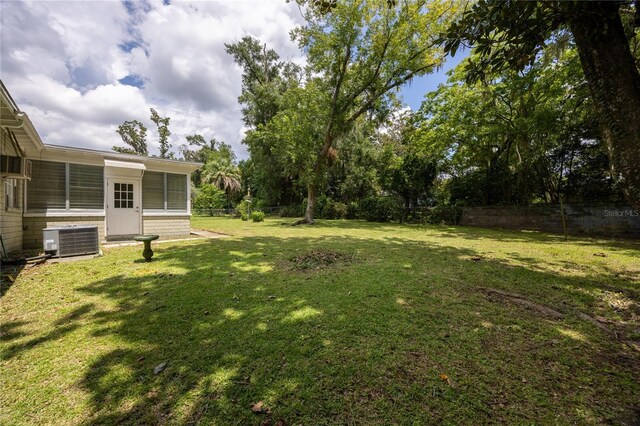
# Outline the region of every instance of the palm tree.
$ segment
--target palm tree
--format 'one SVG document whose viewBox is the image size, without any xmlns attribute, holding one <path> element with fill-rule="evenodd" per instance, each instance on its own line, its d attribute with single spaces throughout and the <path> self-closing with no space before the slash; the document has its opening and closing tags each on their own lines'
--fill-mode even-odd
<svg viewBox="0 0 640 426">
<path fill-rule="evenodd" d="M 231 194 L 241 191 L 241 176 L 239 168 L 231 163 L 223 161 L 213 160 L 205 164 L 203 172 L 203 181 L 214 185 L 225 192 L 229 201 Z"/>
</svg>

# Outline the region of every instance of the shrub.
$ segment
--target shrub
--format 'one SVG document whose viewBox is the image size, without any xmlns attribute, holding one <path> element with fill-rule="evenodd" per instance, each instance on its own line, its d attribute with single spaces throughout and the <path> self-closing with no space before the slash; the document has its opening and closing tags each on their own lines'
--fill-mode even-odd
<svg viewBox="0 0 640 426">
<path fill-rule="evenodd" d="M 295 205 L 285 206 L 280 209 L 279 215 L 282 217 L 299 217 L 304 216 L 304 211 L 306 206 L 299 204 L 300 205 Z"/>
<path fill-rule="evenodd" d="M 253 222 L 263 222 L 265 217 L 265 213 L 263 211 L 259 211 L 257 210 L 252 212 L 251 217 Z"/>
<path fill-rule="evenodd" d="M 389 221 L 400 221 L 403 216 L 403 210 L 401 200 L 395 197 L 387 196 L 389 197 L 371 197 L 363 199 L 360 203 L 360 216 L 364 219 L 368 221 L 384 222 Z"/>
<path fill-rule="evenodd" d="M 322 195 L 317 197 L 314 212 L 314 216 L 317 218 L 329 218 L 327 215 L 329 207 L 332 202 L 330 198 L 324 195 Z"/>
<path fill-rule="evenodd" d="M 249 216 L 249 201 L 245 200 L 242 200 L 236 207 L 236 212 L 239 213 L 239 217 L 243 220 L 248 220 Z"/>
<path fill-rule="evenodd" d="M 429 220 L 431 212 L 431 208 L 427 207 L 419 207 L 415 208 L 409 209 L 404 208 L 404 222 L 408 223 L 417 224 L 423 224 L 430 223 Z"/>
<path fill-rule="evenodd" d="M 355 202 L 350 202 L 350 203 L 346 205 L 346 218 L 349 219 L 355 219 L 359 218 L 359 208 L 357 203 Z"/>
<path fill-rule="evenodd" d="M 209 184 L 204 184 L 199 188 L 195 189 L 193 199 L 192 208 L 196 210 L 213 209 L 221 209 L 226 207 L 227 200 L 224 192 L 213 185 Z"/>
<path fill-rule="evenodd" d="M 455 205 L 437 205 L 431 209 L 429 217 L 427 222 L 434 224 L 450 224 L 454 225 L 458 223 L 461 215 L 461 210 L 459 206 Z"/>
<path fill-rule="evenodd" d="M 346 218 L 347 214 L 347 207 L 344 203 L 336 202 L 330 199 L 328 199 L 324 207 L 323 217 L 327 219 L 342 219 Z"/>
</svg>

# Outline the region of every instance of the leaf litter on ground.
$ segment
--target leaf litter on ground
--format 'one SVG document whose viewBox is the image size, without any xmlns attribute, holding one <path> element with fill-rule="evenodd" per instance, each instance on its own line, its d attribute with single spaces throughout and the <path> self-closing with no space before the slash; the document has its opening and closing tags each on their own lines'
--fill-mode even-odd
<svg viewBox="0 0 640 426">
<path fill-rule="evenodd" d="M 352 263 L 356 258 L 355 254 L 338 251 L 317 249 L 313 249 L 304 253 L 293 256 L 289 260 L 289 266 L 291 270 L 305 271 L 318 270 L 322 269 L 342 263 Z"/>
</svg>

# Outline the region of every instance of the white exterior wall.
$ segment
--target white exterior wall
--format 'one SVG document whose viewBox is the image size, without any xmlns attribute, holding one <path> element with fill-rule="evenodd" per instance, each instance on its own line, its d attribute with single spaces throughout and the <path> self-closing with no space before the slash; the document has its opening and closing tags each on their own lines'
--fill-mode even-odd
<svg viewBox="0 0 640 426">
<path fill-rule="evenodd" d="M 25 248 L 42 248 L 42 229 L 47 227 L 74 224 L 93 224 L 98 226 L 100 240 L 104 242 L 107 238 L 108 195 L 112 189 L 107 187 L 107 180 L 116 177 L 141 179 L 144 172 L 133 169 L 105 166 L 104 159 L 111 159 L 145 164 L 147 171 L 154 171 L 187 175 L 187 209 L 183 211 L 159 210 L 144 211 L 140 208 L 141 233 L 161 235 L 161 237 L 186 236 L 190 234 L 190 173 L 198 164 L 162 160 L 148 157 L 123 156 L 119 154 L 69 148 L 63 148 L 47 146 L 43 151 L 37 153 L 33 151 L 27 151 L 27 156 L 37 160 L 63 162 L 67 163 L 104 166 L 105 192 L 104 210 L 50 210 L 46 212 L 33 212 L 25 211 L 23 220 L 25 229 L 22 238 Z M 137 200 L 140 206 L 142 200 Z"/>
<path fill-rule="evenodd" d="M 153 234 L 158 235 L 161 237 L 169 237 L 188 236 L 190 233 L 190 216 L 145 216 L 143 218 L 143 230 L 144 234 Z"/>
<path fill-rule="evenodd" d="M 4 180 L 3 178 L 0 187 L 0 233 L 5 249 L 8 253 L 13 252 L 22 248 L 23 232 L 23 224 L 22 211 L 20 207 L 16 208 L 6 208 L 5 203 L 5 191 Z M 24 186 L 23 181 L 19 180 L 17 188 L 18 192 L 18 199 L 22 201 L 22 194 Z"/>
<path fill-rule="evenodd" d="M 24 180 L 17 180 L 17 193 L 18 205 L 14 208 L 7 208 L 5 205 L 5 179 L 0 177 L 0 233 L 5 249 L 9 253 L 22 249 L 23 232 L 22 211 L 23 200 Z M 3 155 L 18 156 L 13 146 L 4 136 L 4 132 L 0 131 L 1 144 L 0 151 Z"/>
<path fill-rule="evenodd" d="M 21 231 L 23 224 L 25 229 L 21 234 L 19 243 L 23 245 L 25 249 L 42 249 L 42 231 L 44 228 L 69 225 L 97 225 L 100 242 L 106 240 L 105 227 L 105 216 L 78 216 L 58 217 L 28 216 L 23 218 L 20 227 Z M 143 233 L 148 234 L 154 234 L 158 235 L 162 238 L 173 237 L 182 237 L 190 235 L 190 216 L 182 215 L 176 216 L 143 216 Z M 22 218 L 19 214 L 18 218 Z"/>
<path fill-rule="evenodd" d="M 42 230 L 49 227 L 72 225 L 97 225 L 100 242 L 105 240 L 105 225 L 104 216 L 77 216 L 57 217 L 27 216 L 23 218 L 24 229 L 23 236 L 23 244 L 25 249 L 38 249 L 42 250 L 43 246 L 42 241 Z"/>
</svg>

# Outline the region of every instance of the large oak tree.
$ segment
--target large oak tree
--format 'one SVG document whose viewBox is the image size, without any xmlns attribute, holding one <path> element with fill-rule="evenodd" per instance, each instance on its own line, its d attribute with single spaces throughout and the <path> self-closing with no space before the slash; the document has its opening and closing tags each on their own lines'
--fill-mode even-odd
<svg viewBox="0 0 640 426">
<path fill-rule="evenodd" d="M 291 153 L 301 166 L 300 174 L 307 187 L 307 207 L 303 223 L 313 223 L 318 188 L 322 183 L 328 165 L 335 157 L 336 142 L 347 134 L 356 122 L 363 117 L 382 118 L 388 114 L 396 91 L 414 77 L 431 72 L 443 62 L 442 49 L 436 41 L 438 35 L 447 27 L 455 13 L 457 2 L 447 1 L 406 0 L 391 2 L 384 0 L 356 0 L 336 3 L 329 13 L 312 5 L 306 9 L 306 25 L 293 32 L 301 47 L 308 55 L 306 86 L 290 96 L 290 108 L 274 118 L 274 122 L 282 124 L 281 129 L 285 130 L 286 125 L 293 125 L 301 132 L 288 132 L 289 139 L 284 140 L 293 148 Z"/>
<path fill-rule="evenodd" d="M 450 26 L 445 42 L 446 51 L 454 54 L 462 42 L 474 45 L 480 59 L 469 71 L 470 79 L 481 79 L 484 72 L 494 72 L 507 67 L 522 69 L 533 62 L 542 48 L 560 32 L 567 29 L 571 32 L 578 50 L 583 70 L 598 112 L 602 136 L 608 148 L 612 170 L 619 177 L 628 199 L 634 208 L 640 210 L 640 75 L 636 61 L 630 49 L 629 39 L 637 36 L 637 29 L 640 25 L 639 1 L 543 1 L 537 2 L 480 0 L 462 15 L 461 19 Z M 625 12 L 627 27 L 623 23 L 621 12 Z"/>
</svg>

